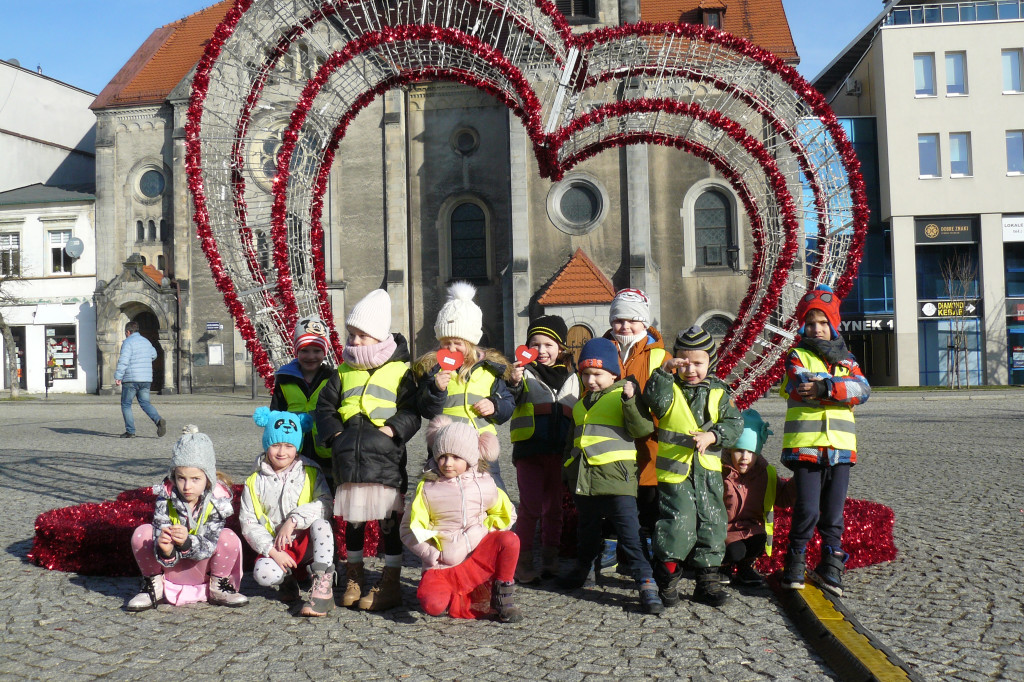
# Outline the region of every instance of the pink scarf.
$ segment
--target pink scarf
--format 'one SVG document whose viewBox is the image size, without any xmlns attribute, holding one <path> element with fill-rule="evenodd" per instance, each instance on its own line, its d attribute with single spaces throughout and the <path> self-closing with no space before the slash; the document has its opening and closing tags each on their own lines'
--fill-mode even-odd
<svg viewBox="0 0 1024 682">
<path fill-rule="evenodd" d="M 376 368 L 387 362 L 393 355 L 397 347 L 393 334 L 389 334 L 386 338 L 379 343 L 365 346 L 357 346 L 345 345 L 342 354 L 343 361 L 356 369 L 364 370 Z"/>
</svg>

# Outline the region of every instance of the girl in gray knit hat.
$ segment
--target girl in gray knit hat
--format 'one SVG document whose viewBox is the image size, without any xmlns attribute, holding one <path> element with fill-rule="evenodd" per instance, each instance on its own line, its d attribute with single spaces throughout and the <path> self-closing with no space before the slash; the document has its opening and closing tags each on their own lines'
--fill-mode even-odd
<svg viewBox="0 0 1024 682">
<path fill-rule="evenodd" d="M 231 607 L 245 606 L 249 600 L 238 592 L 242 571 L 242 549 L 239 537 L 224 524 L 233 513 L 231 482 L 217 472 L 212 441 L 194 425 L 187 425 L 180 439 L 174 444 L 170 473 L 155 490 L 157 497 L 152 523 L 139 526 L 132 536 L 132 549 L 143 577 L 141 591 L 126 604 L 127 611 L 140 611 L 156 607 L 161 600 L 176 605 L 205 601 Z"/>
</svg>

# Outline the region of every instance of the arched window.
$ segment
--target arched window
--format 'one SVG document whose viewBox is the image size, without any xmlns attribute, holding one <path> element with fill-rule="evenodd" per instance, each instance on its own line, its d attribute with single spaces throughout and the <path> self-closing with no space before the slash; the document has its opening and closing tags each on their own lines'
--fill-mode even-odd
<svg viewBox="0 0 1024 682">
<path fill-rule="evenodd" d="M 718 341 L 725 336 L 732 324 L 732 320 L 722 315 L 715 314 L 710 317 L 701 323 L 701 328 Z"/>
<path fill-rule="evenodd" d="M 157 269 L 162 272 L 166 272 L 166 263 L 164 255 L 157 255 Z"/>
<path fill-rule="evenodd" d="M 730 201 L 718 190 L 706 190 L 698 197 L 694 205 L 694 234 L 696 249 L 696 267 L 720 267 L 729 265 L 729 249 L 734 246 L 734 240 Z"/>
<path fill-rule="evenodd" d="M 140 219 L 136 224 L 136 241 L 145 241 L 145 228 L 143 223 Z"/>
<path fill-rule="evenodd" d="M 148 220 L 148 241 L 156 241 L 157 238 L 156 225 L 154 220 Z"/>
<path fill-rule="evenodd" d="M 487 260 L 486 218 L 483 209 L 475 203 L 466 202 L 459 205 L 452 211 L 450 221 L 450 258 L 452 279 L 487 279 Z"/>
</svg>

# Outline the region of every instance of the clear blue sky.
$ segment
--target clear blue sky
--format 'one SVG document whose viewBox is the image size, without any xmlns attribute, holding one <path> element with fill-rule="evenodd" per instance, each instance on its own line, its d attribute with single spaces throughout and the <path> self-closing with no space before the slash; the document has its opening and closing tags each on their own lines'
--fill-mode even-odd
<svg viewBox="0 0 1024 682">
<path fill-rule="evenodd" d="M 99 93 L 154 29 L 213 4 L 214 0 L 5 0 L 0 18 L 0 59 L 17 58 L 23 67 L 34 70 L 41 66 L 43 74 L 90 92 Z M 811 79 L 882 9 L 882 0 L 783 0 L 798 51 L 801 56 L 800 73 Z"/>
</svg>

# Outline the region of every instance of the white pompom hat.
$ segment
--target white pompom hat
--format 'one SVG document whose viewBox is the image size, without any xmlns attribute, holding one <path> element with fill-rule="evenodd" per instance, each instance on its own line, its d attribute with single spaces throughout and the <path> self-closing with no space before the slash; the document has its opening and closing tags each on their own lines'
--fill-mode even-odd
<svg viewBox="0 0 1024 682">
<path fill-rule="evenodd" d="M 478 345 L 483 333 L 482 324 L 482 310 L 473 300 L 477 289 L 470 283 L 463 281 L 456 281 L 447 290 L 447 300 L 440 310 L 435 321 L 434 329 L 436 338 L 457 337 Z"/>
<path fill-rule="evenodd" d="M 391 299 L 387 291 L 379 288 L 370 292 L 355 305 L 346 319 L 346 325 L 357 329 L 380 341 L 385 340 L 391 332 Z"/>
</svg>

